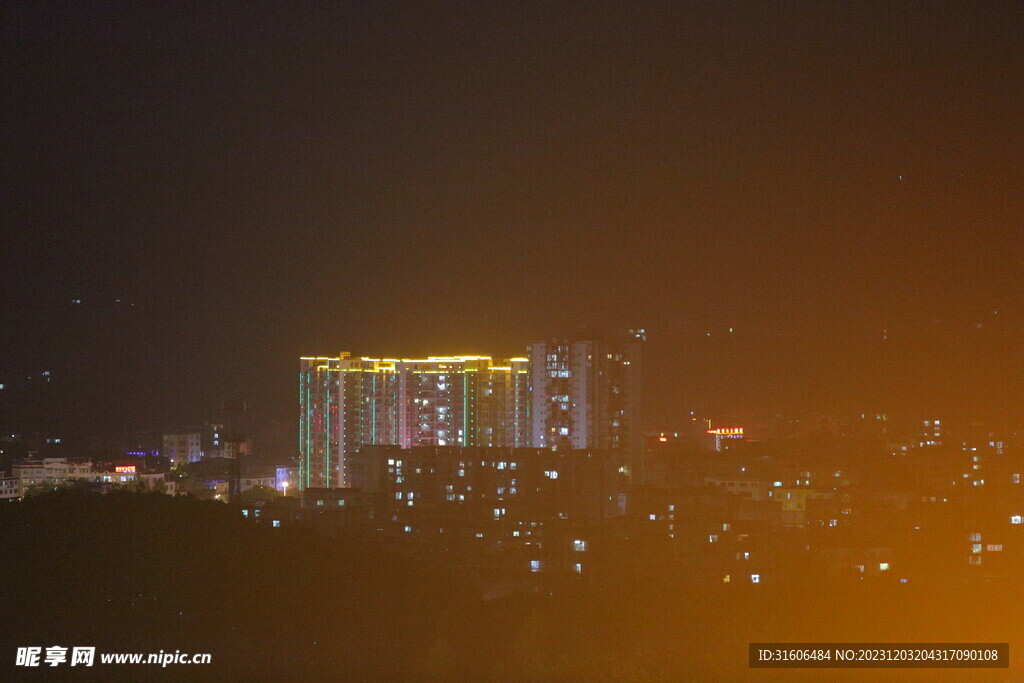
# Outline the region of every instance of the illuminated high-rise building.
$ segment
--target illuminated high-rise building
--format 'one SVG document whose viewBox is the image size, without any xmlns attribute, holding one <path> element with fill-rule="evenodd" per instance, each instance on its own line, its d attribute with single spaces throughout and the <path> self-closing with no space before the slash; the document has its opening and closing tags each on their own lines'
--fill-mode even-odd
<svg viewBox="0 0 1024 683">
<path fill-rule="evenodd" d="M 490 357 L 462 356 L 397 361 L 398 391 L 398 444 L 405 448 L 424 446 L 492 446 L 525 447 L 530 443 L 529 406 L 529 371 L 527 358 L 517 358 L 496 363 Z"/>
<path fill-rule="evenodd" d="M 300 487 L 334 488 L 345 485 L 345 456 L 365 444 L 391 445 L 397 443 L 397 421 L 395 361 L 359 358 L 351 358 L 347 352 L 335 357 L 305 357 L 300 359 L 299 390 L 300 415 L 299 419 Z"/>
<path fill-rule="evenodd" d="M 422 446 L 482 446 L 529 447 L 531 435 L 529 388 L 529 362 L 523 357 L 498 362 L 487 356 L 429 357 L 425 359 L 387 359 L 353 358 L 345 352 L 337 357 L 305 357 L 300 359 L 299 395 L 300 413 L 299 424 L 300 488 L 330 488 L 347 486 L 346 458 L 364 445 L 396 445 L 406 448 Z"/>
<path fill-rule="evenodd" d="M 622 449 L 628 452 L 627 461 L 637 466 L 642 455 L 642 435 L 640 393 L 641 365 L 641 344 L 646 338 L 644 330 L 631 330 L 622 339 L 610 342 L 593 340 L 581 341 L 558 339 L 532 343 L 529 348 L 531 368 L 533 447 L 559 450 L 606 449 Z"/>
</svg>

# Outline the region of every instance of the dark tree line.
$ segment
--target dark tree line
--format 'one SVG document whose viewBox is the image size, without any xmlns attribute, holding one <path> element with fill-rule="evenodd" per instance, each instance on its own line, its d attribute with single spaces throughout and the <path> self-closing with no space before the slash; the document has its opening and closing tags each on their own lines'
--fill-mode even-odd
<svg viewBox="0 0 1024 683">
<path fill-rule="evenodd" d="M 670 580 L 640 584 L 628 569 L 572 591 L 515 595 L 484 601 L 459 572 L 375 546 L 326 539 L 302 526 L 276 529 L 244 520 L 235 506 L 121 490 L 105 496 L 78 491 L 56 491 L 0 508 L 3 560 L 0 564 L 0 596 L 6 625 L 0 638 L 0 673 L 13 665 L 17 646 L 94 645 L 102 652 L 211 652 L 212 666 L 172 670 L 171 677 L 270 680 L 515 679 L 520 680 L 734 678 L 746 674 L 746 645 L 753 641 L 998 641 L 1023 642 L 1016 608 L 1024 596 L 1018 586 L 868 586 L 836 592 L 821 586 L 696 590 Z M 93 676 L 139 679 L 167 674 L 142 667 L 95 669 Z"/>
</svg>

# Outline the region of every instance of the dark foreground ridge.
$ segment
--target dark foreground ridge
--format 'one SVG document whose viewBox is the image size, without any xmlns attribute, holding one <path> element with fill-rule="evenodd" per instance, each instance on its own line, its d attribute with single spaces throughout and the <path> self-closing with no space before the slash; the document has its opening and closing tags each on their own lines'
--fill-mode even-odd
<svg viewBox="0 0 1024 683">
<path fill-rule="evenodd" d="M 116 492 L 107 496 L 62 490 L 0 508 L 0 530 L 6 561 L 0 563 L 0 583 L 7 622 L 19 626 L 0 635 L 1 669 L 12 667 L 17 646 L 94 646 L 106 652 L 212 652 L 212 665 L 166 672 L 137 667 L 92 669 L 91 676 L 140 679 L 155 676 L 281 680 L 466 678 L 471 679 L 667 679 L 696 676 L 729 679 L 747 676 L 748 642 L 1009 642 L 1015 670 L 1024 629 L 1016 612 L 1024 593 L 1020 586 L 998 583 L 959 586 L 937 578 L 912 585 L 872 584 L 839 588 L 826 583 L 705 590 L 686 588 L 685 577 L 640 585 L 630 562 L 597 583 L 582 584 L 555 594 L 520 594 L 487 601 L 454 570 L 371 546 L 328 540 L 299 528 L 274 529 L 246 523 L 232 506 L 153 494 Z"/>
</svg>

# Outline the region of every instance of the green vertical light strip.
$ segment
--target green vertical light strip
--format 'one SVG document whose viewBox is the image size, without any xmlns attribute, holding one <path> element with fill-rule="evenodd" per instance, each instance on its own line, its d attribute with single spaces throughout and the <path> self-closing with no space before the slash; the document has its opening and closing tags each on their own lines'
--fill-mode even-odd
<svg viewBox="0 0 1024 683">
<path fill-rule="evenodd" d="M 306 405 L 307 409 L 306 416 L 306 457 L 307 463 L 305 477 L 306 477 L 305 488 L 309 488 L 310 482 L 310 470 L 312 458 L 311 445 L 311 421 L 309 416 L 311 393 L 308 378 L 306 384 Z"/>
</svg>

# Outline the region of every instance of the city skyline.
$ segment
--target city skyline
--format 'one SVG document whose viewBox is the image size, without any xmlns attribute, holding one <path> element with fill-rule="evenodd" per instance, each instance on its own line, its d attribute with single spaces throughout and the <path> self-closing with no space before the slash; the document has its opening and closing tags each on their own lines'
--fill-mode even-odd
<svg viewBox="0 0 1024 683">
<path fill-rule="evenodd" d="M 591 448 L 621 450 L 629 468 L 638 468 L 642 457 L 641 344 L 646 341 L 645 329 L 631 329 L 606 340 L 553 339 L 533 342 L 526 347 L 526 356 L 501 359 L 478 355 L 391 359 L 353 356 L 347 351 L 335 357 L 302 357 L 299 361 L 298 396 L 298 455 L 300 488 L 330 488 L 351 486 L 347 460 L 365 446 L 444 447 L 534 448 L 565 451 Z"/>
<path fill-rule="evenodd" d="M 347 457 L 366 445 L 396 445 L 406 448 L 421 446 L 494 446 L 517 447 L 529 444 L 529 384 L 525 357 L 496 360 L 488 356 L 432 356 L 421 359 L 352 358 L 347 352 L 335 357 L 304 357 L 300 359 L 298 417 L 298 450 L 301 487 L 348 487 Z"/>
<path fill-rule="evenodd" d="M 677 345 L 667 363 L 656 330 L 645 344 L 645 355 L 657 371 L 644 376 L 644 431 L 676 429 L 693 412 L 721 419 L 806 419 L 817 415 L 850 416 L 862 413 L 883 413 L 910 420 L 936 417 L 961 421 L 983 421 L 1010 426 L 1019 425 L 1021 412 L 1014 397 L 1024 391 L 1024 384 L 1015 383 L 1016 370 L 1006 366 L 1014 360 L 1008 329 L 993 330 L 971 325 L 958 340 L 975 348 L 969 363 L 960 362 L 936 369 L 934 355 L 900 338 L 899 329 L 888 331 L 890 338 L 876 341 L 878 366 L 890 371 L 888 394 L 881 396 L 879 386 L 857 397 L 853 392 L 871 381 L 857 374 L 853 360 L 824 354 L 807 356 L 807 349 L 788 340 L 752 337 L 727 329 L 720 334 L 720 347 L 712 347 L 708 333 L 692 335 L 699 363 L 685 357 Z M 238 432 L 257 431 L 273 424 L 277 443 L 294 440 L 279 433 L 294 423 L 291 383 L 281 368 L 261 375 L 265 394 L 248 390 L 228 395 L 218 390 L 176 394 L 170 406 L 153 397 L 159 386 L 136 387 L 153 402 L 123 402 L 136 392 L 125 390 L 125 370 L 112 369 L 101 359 L 90 373 L 49 369 L 26 376 L 8 374 L 0 394 L 0 413 L 8 431 L 32 437 L 59 438 L 75 443 L 118 443 L 136 434 L 151 434 L 176 427 L 225 420 Z M 821 386 L 810 376 L 815 369 L 795 370 L 766 391 L 757 391 L 758 384 L 788 373 L 779 366 L 775 345 L 785 346 L 807 366 L 829 366 L 842 376 L 831 378 L 841 386 Z M 735 363 L 736 347 L 760 348 L 764 356 L 754 368 Z M 111 404 L 120 408 L 107 411 L 93 400 L 104 391 L 121 393 Z M 687 364 L 700 381 L 677 381 L 680 367 Z M 931 343 L 947 350 L 957 343 L 936 336 Z M 479 349 L 480 345 L 454 342 L 446 348 Z M 899 362 L 899 353 L 918 356 L 914 361 Z M 197 380 L 195 368 L 178 376 Z M 758 368 L 771 370 L 761 377 L 750 377 Z M 932 386 L 932 391 L 921 394 L 923 384 Z M 274 364 L 284 366 L 288 358 L 279 358 Z"/>
<path fill-rule="evenodd" d="M 0 591 L 9 625 L 0 636 L 0 679 L 79 671 L 105 678 L 214 677 L 224 680 L 761 680 L 759 668 L 863 668 L 858 677 L 889 680 L 894 668 L 931 668 L 958 681 L 977 668 L 1024 671 L 1024 291 L 1024 2 L 1017 0 L 644 1 L 628 0 L 360 0 L 148 2 L 0 0 L 0 548 Z"/>
</svg>

